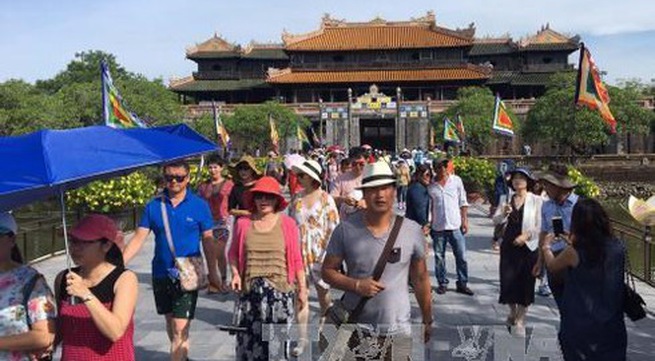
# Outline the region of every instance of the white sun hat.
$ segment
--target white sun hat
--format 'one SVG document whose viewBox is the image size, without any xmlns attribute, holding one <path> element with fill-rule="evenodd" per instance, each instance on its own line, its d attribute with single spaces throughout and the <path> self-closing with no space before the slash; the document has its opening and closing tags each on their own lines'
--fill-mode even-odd
<svg viewBox="0 0 655 361">
<path fill-rule="evenodd" d="M 302 173 L 309 175 L 313 179 L 321 183 L 322 181 L 321 177 L 322 169 L 321 165 L 317 161 L 309 159 L 303 162 L 304 163 L 293 165 L 292 170 L 295 174 Z"/>
<path fill-rule="evenodd" d="M 357 189 L 371 188 L 396 183 L 396 177 L 389 164 L 383 161 L 378 161 L 378 162 L 366 164 L 363 170 L 362 177 L 362 185 Z"/>
</svg>

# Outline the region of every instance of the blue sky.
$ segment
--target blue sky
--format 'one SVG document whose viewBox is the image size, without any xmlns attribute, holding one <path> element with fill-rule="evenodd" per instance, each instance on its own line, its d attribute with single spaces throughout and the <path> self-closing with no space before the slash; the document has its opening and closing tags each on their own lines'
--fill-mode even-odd
<svg viewBox="0 0 655 361">
<path fill-rule="evenodd" d="M 205 40 L 217 32 L 229 41 L 245 45 L 252 40 L 263 42 L 280 42 L 283 29 L 293 33 L 303 33 L 317 29 L 324 13 L 350 21 L 367 21 L 377 16 L 390 20 L 404 20 L 425 15 L 428 10 L 434 10 L 439 25 L 451 28 L 465 27 L 473 21 L 477 27 L 477 36 L 510 34 L 515 39 L 535 33 L 543 24 L 550 23 L 551 29 L 568 34 L 579 34 L 588 46 L 601 70 L 606 71 L 608 82 L 613 83 L 620 79 L 640 78 L 646 83 L 655 77 L 655 2 L 646 0 L 580 0 L 573 2 L 562 0 L 538 1 L 512 0 L 484 0 L 432 1 L 422 0 L 390 1 L 386 0 L 368 1 L 334 0 L 327 2 L 304 0 L 239 0 L 57 0 L 0 0 L 0 47 L 2 54 L 0 69 L 0 82 L 15 78 L 33 81 L 52 77 L 72 60 L 76 52 L 95 49 L 113 53 L 125 68 L 151 78 L 160 77 L 167 81 L 172 77 L 188 76 L 195 68 L 195 63 L 185 59 L 185 48 Z"/>
</svg>

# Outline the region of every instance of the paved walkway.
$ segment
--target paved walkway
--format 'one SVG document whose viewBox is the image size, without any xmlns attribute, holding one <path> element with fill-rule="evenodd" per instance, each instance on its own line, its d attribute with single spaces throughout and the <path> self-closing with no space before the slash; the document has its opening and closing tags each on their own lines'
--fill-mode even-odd
<svg viewBox="0 0 655 361">
<path fill-rule="evenodd" d="M 470 286 L 476 293 L 473 298 L 452 292 L 441 295 L 433 294 L 433 310 L 436 323 L 426 359 L 451 360 L 509 360 L 506 353 L 512 350 L 513 360 L 523 360 L 516 348 L 516 343 L 512 344 L 503 323 L 507 315 L 506 307 L 497 303 L 499 291 L 498 268 L 499 254 L 490 250 L 491 222 L 482 207 L 474 206 L 470 212 L 470 232 L 467 239 Z M 140 291 L 135 320 L 136 325 L 135 338 L 137 360 L 168 360 L 168 342 L 162 317 L 156 315 L 150 282 L 150 262 L 154 242 L 149 242 L 129 266 L 138 274 Z M 203 293 L 199 299 L 197 318 L 193 323 L 191 333 L 191 359 L 196 360 L 234 360 L 235 338 L 217 330 L 216 325 L 230 323 L 234 296 L 209 296 Z M 528 339 L 522 351 L 527 352 L 526 360 L 539 359 L 536 355 L 546 356 L 556 351 L 556 328 L 559 322 L 558 312 L 553 299 L 536 296 L 536 304 L 530 308 L 527 319 Z M 655 348 L 655 318 L 651 312 L 648 319 L 633 323 L 627 319 L 629 339 L 628 359 L 634 361 L 649 361 L 653 359 L 652 353 Z M 64 267 L 65 263 L 63 256 L 37 263 L 36 268 L 46 275 L 51 283 L 56 273 Z M 655 289 L 643 284 L 637 284 L 638 290 L 651 307 L 655 307 Z M 454 260 L 449 253 L 447 261 L 450 279 L 454 280 Z M 316 298 L 311 294 L 311 306 L 314 313 L 319 309 Z M 413 299 L 413 316 L 418 317 L 419 312 Z M 434 258 L 430 257 L 428 266 L 432 274 Z"/>
</svg>

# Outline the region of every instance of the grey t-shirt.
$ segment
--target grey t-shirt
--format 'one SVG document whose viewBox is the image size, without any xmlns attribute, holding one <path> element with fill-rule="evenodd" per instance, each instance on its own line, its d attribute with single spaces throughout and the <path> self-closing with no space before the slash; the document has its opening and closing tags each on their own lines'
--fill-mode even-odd
<svg viewBox="0 0 655 361">
<path fill-rule="evenodd" d="M 421 228 L 415 221 L 404 219 L 389 262 L 386 266 L 380 280 L 386 288 L 368 301 L 358 319 L 358 323 L 372 326 L 381 332 L 392 334 L 397 333 L 409 334 L 411 311 L 408 281 L 411 260 L 425 258 L 425 239 Z M 338 225 L 332 235 L 327 248 L 327 256 L 339 256 L 345 260 L 347 268 L 347 275 L 356 279 L 372 277 L 375 266 L 383 250 L 392 227 L 387 233 L 378 238 L 373 236 L 366 226 L 363 217 L 363 212 L 358 212 Z M 345 292 L 343 300 L 344 304 L 351 311 L 355 308 L 361 297 L 357 294 L 350 292 Z"/>
</svg>

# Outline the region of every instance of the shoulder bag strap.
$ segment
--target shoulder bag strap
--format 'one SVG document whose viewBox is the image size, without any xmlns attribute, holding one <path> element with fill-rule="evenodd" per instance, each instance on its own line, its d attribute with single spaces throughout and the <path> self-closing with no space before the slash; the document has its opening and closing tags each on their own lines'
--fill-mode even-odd
<svg viewBox="0 0 655 361">
<path fill-rule="evenodd" d="M 30 319 L 29 312 L 29 303 L 30 297 L 35 287 L 36 283 L 42 276 L 38 273 L 29 279 L 28 283 L 23 287 L 23 305 L 25 312 L 27 325 L 31 330 L 32 323 Z"/>
<path fill-rule="evenodd" d="M 393 228 L 386 242 L 385 247 L 376 264 L 373 274 L 373 280 L 378 281 L 381 277 L 388 262 L 389 256 L 395 244 L 404 219 L 404 217 L 396 216 Z M 349 321 L 355 320 L 361 312 L 366 303 L 371 297 L 361 297 L 361 298 L 354 310 L 350 314 Z"/>
<path fill-rule="evenodd" d="M 172 236 L 168 217 L 167 212 L 164 196 L 162 196 L 160 200 L 161 206 L 161 211 L 165 232 L 166 237 L 169 248 L 173 256 L 173 258 L 176 258 L 176 255 L 174 245 L 172 240 Z"/>
</svg>

